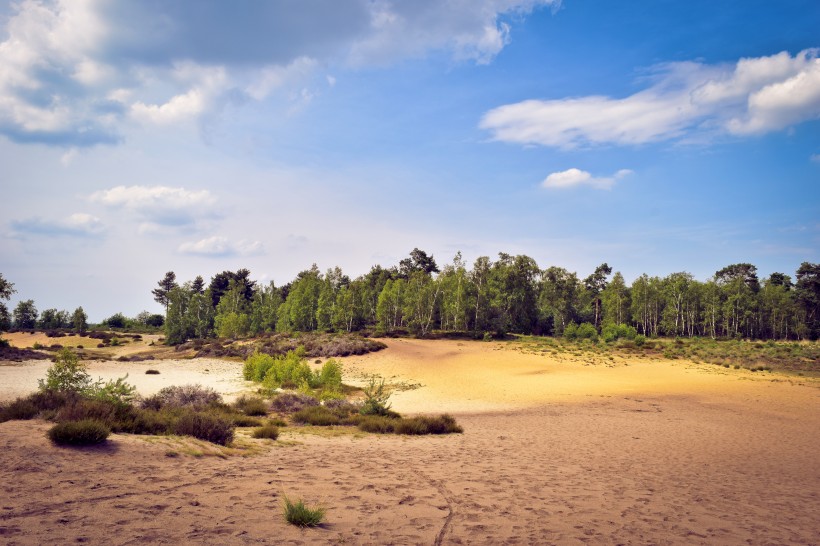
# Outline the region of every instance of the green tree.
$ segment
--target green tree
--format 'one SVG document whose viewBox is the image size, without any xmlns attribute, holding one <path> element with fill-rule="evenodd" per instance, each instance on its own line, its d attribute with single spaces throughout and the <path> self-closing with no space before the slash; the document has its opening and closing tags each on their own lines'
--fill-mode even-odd
<svg viewBox="0 0 820 546">
<path fill-rule="evenodd" d="M 250 270 L 243 268 L 235 272 L 229 271 L 224 271 L 214 276 L 211 280 L 209 287 L 212 300 L 212 306 L 216 309 L 222 296 L 230 287 L 231 280 L 237 285 L 242 286 L 242 295 L 249 304 L 252 300 L 255 287 L 255 281 L 250 281 Z"/>
<path fill-rule="evenodd" d="M 470 292 L 473 297 L 471 308 L 473 326 L 473 330 L 476 334 L 489 329 L 490 317 L 490 303 L 492 299 L 490 292 L 489 278 L 492 265 L 491 261 L 488 256 L 483 256 L 476 259 L 473 265 L 473 269 L 468 274 L 468 279 L 471 285 Z"/>
<path fill-rule="evenodd" d="M 222 295 L 216 308 L 214 323 L 217 336 L 221 338 L 236 338 L 246 335 L 250 329 L 250 310 L 251 306 L 244 296 L 245 286 L 242 282 L 232 279 L 226 292 Z"/>
<path fill-rule="evenodd" d="M 607 285 L 607 277 L 611 274 L 612 269 L 607 263 L 603 263 L 596 268 L 594 272 L 583 281 L 587 296 L 593 311 L 593 324 L 597 329 L 600 325 L 601 309 L 601 299 L 600 295 Z"/>
<path fill-rule="evenodd" d="M 603 322 L 617 325 L 626 324 L 629 320 L 630 295 L 623 276 L 620 272 L 616 272 L 613 276 L 611 280 L 601 293 L 601 299 Z"/>
<path fill-rule="evenodd" d="M 454 258 L 452 264 L 445 266 L 437 280 L 441 285 L 441 308 L 440 313 L 441 329 L 451 331 L 467 331 L 467 323 L 469 283 L 466 268 L 459 251 Z"/>
<path fill-rule="evenodd" d="M 33 300 L 29 299 L 30 300 L 20 301 L 14 310 L 13 314 L 15 327 L 19 329 L 35 329 L 37 322 L 38 312 L 34 304 Z"/>
<path fill-rule="evenodd" d="M 388 332 L 404 327 L 403 315 L 404 303 L 406 288 L 406 281 L 400 278 L 395 280 L 388 279 L 384 285 L 378 299 L 377 310 L 377 325 L 379 330 L 383 332 Z"/>
<path fill-rule="evenodd" d="M 12 294 L 16 293 L 13 283 L 7 281 L 0 273 L 0 331 L 8 331 L 11 327 L 11 317 L 7 306 L 5 302 L 9 300 Z"/>
<path fill-rule="evenodd" d="M 267 285 L 256 289 L 254 295 L 251 305 L 251 319 L 250 328 L 252 333 L 257 334 L 275 331 L 278 313 L 282 302 L 281 291 L 277 289 L 272 281 Z"/>
<path fill-rule="evenodd" d="M 158 283 L 158 288 L 153 289 L 152 292 L 155 301 L 164 306 L 167 312 L 169 302 L 168 297 L 170 291 L 179 285 L 176 282 L 176 274 L 172 271 L 168 271 L 162 279 Z"/>
<path fill-rule="evenodd" d="M 411 273 L 407 281 L 402 314 L 406 321 L 407 326 L 414 335 L 425 336 L 433 327 L 438 298 L 440 291 L 440 284 L 431 278 L 429 274 L 421 269 Z"/>
<path fill-rule="evenodd" d="M 499 253 L 499 260 L 494 263 L 490 271 L 489 282 L 492 295 L 492 304 L 495 309 L 493 329 L 500 333 L 512 332 L 526 334 L 531 333 L 536 325 L 538 316 L 537 303 L 537 288 L 541 272 L 534 260 L 528 256 L 520 255 L 513 257 L 504 253 Z"/>
<path fill-rule="evenodd" d="M 410 253 L 410 257 L 400 261 L 399 266 L 399 274 L 405 278 L 409 278 L 412 273 L 419 271 L 429 275 L 433 273 L 438 273 L 439 269 L 432 255 L 428 256 L 427 253 L 415 247 Z"/>
<path fill-rule="evenodd" d="M 349 332 L 353 331 L 356 319 L 358 314 L 356 293 L 354 287 L 343 286 L 338 291 L 332 313 L 332 327 L 337 331 L 344 331 Z"/>
<path fill-rule="evenodd" d="M 87 330 L 88 326 L 87 320 L 87 316 L 82 307 L 76 308 L 72 315 L 71 322 L 73 329 L 78 333 L 83 333 Z"/>
<path fill-rule="evenodd" d="M 291 288 L 286 300 L 289 317 L 288 321 L 290 329 L 298 331 L 315 331 L 317 326 L 316 320 L 321 282 L 321 276 L 317 267 L 314 263 L 311 269 L 299 273 L 296 280 L 292 284 Z"/>
<path fill-rule="evenodd" d="M 576 320 L 578 313 L 578 305 L 580 300 L 581 284 L 578 279 L 576 273 L 572 273 L 563 268 L 552 266 L 543 272 L 538 304 L 541 320 L 546 326 L 546 330 L 557 336 L 563 335 L 565 329 Z"/>
<path fill-rule="evenodd" d="M 820 264 L 816 264 L 807 262 L 803 262 L 796 272 L 797 281 L 795 287 L 796 301 L 801 311 L 805 333 L 802 334 L 810 339 L 816 339 L 820 338 Z"/>
</svg>

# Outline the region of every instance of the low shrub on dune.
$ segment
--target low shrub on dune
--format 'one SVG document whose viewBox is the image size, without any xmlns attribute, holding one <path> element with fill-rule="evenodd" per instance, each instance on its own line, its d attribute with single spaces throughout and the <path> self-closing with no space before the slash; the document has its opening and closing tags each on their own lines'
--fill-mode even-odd
<svg viewBox="0 0 820 546">
<path fill-rule="evenodd" d="M 55 444 L 73 446 L 83 446 L 96 445 L 105 442 L 110 433 L 110 429 L 103 423 L 99 421 L 91 419 L 84 419 L 84 420 L 59 423 L 53 427 L 48 432 L 48 436 Z"/>
</svg>

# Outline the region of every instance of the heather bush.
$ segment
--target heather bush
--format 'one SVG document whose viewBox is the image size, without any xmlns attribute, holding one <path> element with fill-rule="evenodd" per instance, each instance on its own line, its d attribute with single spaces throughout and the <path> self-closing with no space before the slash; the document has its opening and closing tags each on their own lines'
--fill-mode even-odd
<svg viewBox="0 0 820 546">
<path fill-rule="evenodd" d="M 27 420 L 32 419 L 40 413 L 40 410 L 37 406 L 29 397 L 25 398 L 19 398 L 8 404 L 0 405 L 0 422 L 4 422 L 12 420 Z"/>
<path fill-rule="evenodd" d="M 394 433 L 399 434 L 417 435 L 434 434 L 439 434 L 462 433 L 464 429 L 458 425 L 453 417 L 447 414 L 434 417 L 426 416 L 420 416 L 409 418 L 404 418 L 396 420 L 394 427 Z"/>
<path fill-rule="evenodd" d="M 172 425 L 172 433 L 179 435 L 187 435 L 213 443 L 221 445 L 227 445 L 233 440 L 234 434 L 234 424 L 223 417 L 215 415 L 210 413 L 189 411 L 182 414 L 178 420 Z"/>
<path fill-rule="evenodd" d="M 268 423 L 254 430 L 252 434 L 253 437 L 259 439 L 265 439 L 276 440 L 279 435 L 279 429 L 275 424 Z"/>
<path fill-rule="evenodd" d="M 309 406 L 298 411 L 291 416 L 292 422 L 317 426 L 330 426 L 342 424 L 340 417 L 324 406 Z"/>
<path fill-rule="evenodd" d="M 100 444 L 106 440 L 110 433 L 110 429 L 105 424 L 93 419 L 86 419 L 79 421 L 73 421 L 58 423 L 48 431 L 48 437 L 56 444 L 61 445 L 84 446 Z"/>
<path fill-rule="evenodd" d="M 164 407 L 205 408 L 211 406 L 218 406 L 222 405 L 222 397 L 213 389 L 196 384 L 191 385 L 177 386 L 171 386 L 163 388 L 156 394 L 144 399 L 141 404 L 143 408 L 159 410 Z"/>
<path fill-rule="evenodd" d="M 268 405 L 263 398 L 256 396 L 252 396 L 242 395 L 234 402 L 233 407 L 237 410 L 249 416 L 265 416 L 268 412 Z"/>
<path fill-rule="evenodd" d="M 296 412 L 306 407 L 319 405 L 319 401 L 315 398 L 311 396 L 299 393 L 282 393 L 271 400 L 271 408 L 278 413 L 289 414 Z"/>
</svg>

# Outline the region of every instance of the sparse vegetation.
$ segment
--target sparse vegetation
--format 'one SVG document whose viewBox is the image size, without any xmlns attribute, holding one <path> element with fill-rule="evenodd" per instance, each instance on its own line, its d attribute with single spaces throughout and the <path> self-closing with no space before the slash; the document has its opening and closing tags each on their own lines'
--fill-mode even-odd
<svg viewBox="0 0 820 546">
<path fill-rule="evenodd" d="M 287 496 L 283 496 L 283 514 L 286 521 L 294 525 L 302 527 L 314 527 L 320 525 L 324 518 L 326 511 L 322 506 L 309 507 L 300 499 L 293 503 Z"/>
<path fill-rule="evenodd" d="M 235 409 L 249 416 L 263 416 L 267 414 L 269 409 L 269 405 L 262 397 L 254 396 L 242 395 L 235 401 L 233 405 Z"/>
</svg>

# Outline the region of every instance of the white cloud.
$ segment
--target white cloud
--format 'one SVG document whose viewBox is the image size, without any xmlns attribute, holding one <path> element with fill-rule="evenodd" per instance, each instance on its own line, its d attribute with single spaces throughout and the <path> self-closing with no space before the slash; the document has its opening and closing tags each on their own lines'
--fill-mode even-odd
<svg viewBox="0 0 820 546">
<path fill-rule="evenodd" d="M 633 171 L 626 169 L 622 169 L 618 171 L 613 175 L 608 177 L 594 177 L 588 172 L 575 168 L 571 168 L 567 170 L 553 173 L 549 175 L 542 181 L 541 186 L 545 188 L 567 188 L 585 185 L 600 189 L 611 189 L 615 182 L 633 173 Z"/>
<path fill-rule="evenodd" d="M 494 139 L 506 142 L 564 148 L 605 144 L 634 145 L 672 139 L 696 132 L 710 134 L 715 132 L 739 135 L 767 133 L 820 117 L 820 61 L 817 49 L 802 51 L 793 57 L 785 52 L 767 57 L 742 59 L 732 66 L 713 66 L 690 62 L 659 65 L 649 87 L 625 98 L 593 96 L 552 100 L 529 100 L 502 106 L 489 111 L 481 118 L 480 127 L 492 132 Z"/>
<path fill-rule="evenodd" d="M 153 186 L 118 186 L 113 188 L 96 192 L 90 196 L 90 200 L 114 208 L 122 208 L 148 220 L 146 225 L 175 226 L 190 225 L 202 218 L 214 216 L 216 199 L 208 190 L 189 190 L 181 187 Z M 151 232 L 150 228 L 143 229 L 143 225 L 140 232 Z"/>
<path fill-rule="evenodd" d="M 812 154 L 810 157 L 810 161 L 816 162 L 820 163 L 820 153 L 816 153 L 818 154 Z"/>
<path fill-rule="evenodd" d="M 223 256 L 236 255 L 245 256 L 258 255 L 263 253 L 263 246 L 261 242 L 257 241 L 242 240 L 235 242 L 230 242 L 226 237 L 220 236 L 214 236 L 193 242 L 188 242 L 181 244 L 178 248 L 178 252 L 184 254 L 219 257 Z"/>
<path fill-rule="evenodd" d="M 99 218 L 86 213 L 75 213 L 63 219 L 52 220 L 39 218 L 32 218 L 12 222 L 12 228 L 18 235 L 35 235 L 53 237 L 67 236 L 72 237 L 96 237 L 103 234 L 105 227 Z"/>
<path fill-rule="evenodd" d="M 0 133 L 15 141 L 78 147 L 117 143 L 127 121 L 162 125 L 182 123 L 218 113 L 224 105 L 264 100 L 294 101 L 297 108 L 306 105 L 319 87 L 336 83 L 331 75 L 323 81 L 317 69 L 340 64 L 366 65 L 390 63 L 404 58 L 424 56 L 442 50 L 456 58 L 486 64 L 509 42 L 510 27 L 499 19 L 510 14 L 526 14 L 541 6 L 561 4 L 558 0 L 420 0 L 351 0 L 343 3 L 312 0 L 288 4 L 287 9 L 274 2 L 258 2 L 239 11 L 227 3 L 187 0 L 153 3 L 150 10 L 139 0 L 98 1 L 92 0 L 26 0 L 12 6 L 0 48 Z M 274 90 L 284 91 L 271 100 Z"/>
</svg>

